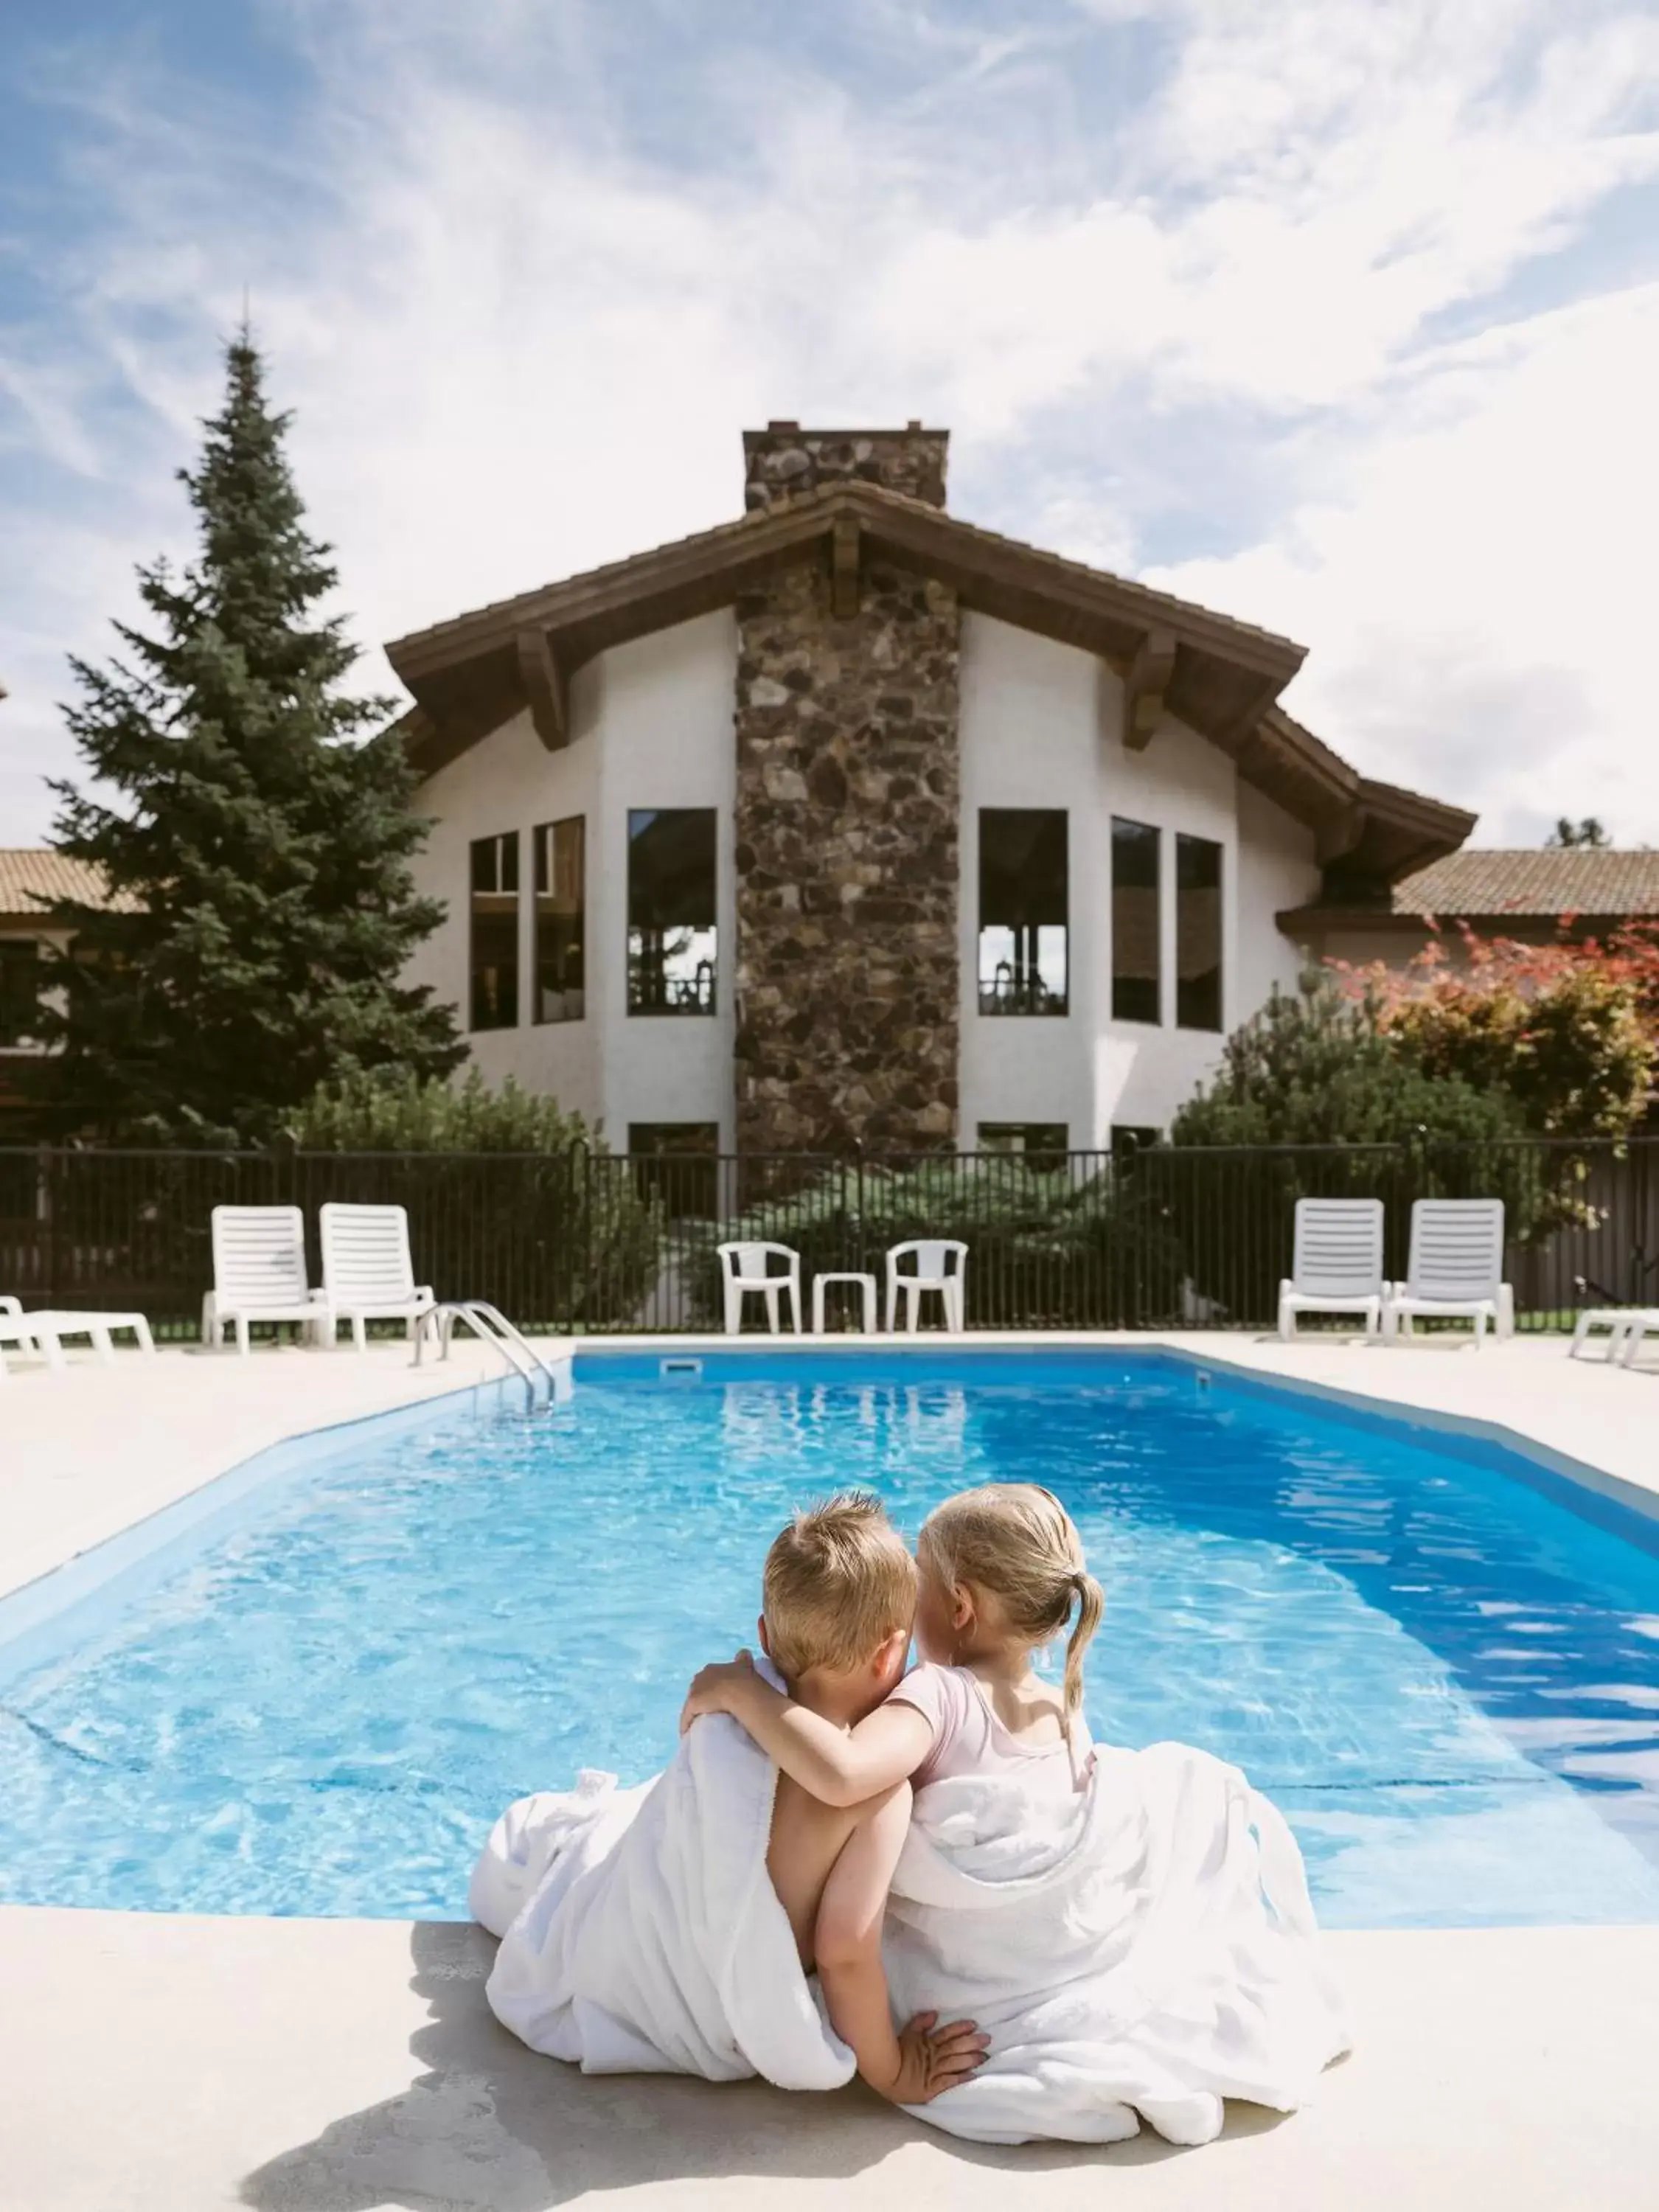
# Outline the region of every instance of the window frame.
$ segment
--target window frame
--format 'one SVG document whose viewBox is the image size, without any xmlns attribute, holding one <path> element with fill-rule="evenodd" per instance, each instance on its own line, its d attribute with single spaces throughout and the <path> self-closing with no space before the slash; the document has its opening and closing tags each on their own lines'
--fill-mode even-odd
<svg viewBox="0 0 1659 2212">
<path fill-rule="evenodd" d="M 624 893 L 624 988 L 628 1016 L 642 1018 L 693 1018 L 714 1017 L 720 1011 L 720 900 L 719 808 L 713 806 L 629 806 L 626 816 L 627 860 Z M 709 921 L 706 923 L 665 925 L 636 921 L 634 863 L 636 839 L 646 833 L 634 825 L 643 817 L 647 824 L 670 816 L 705 817 L 709 842 Z M 664 939 L 672 929 L 686 930 L 694 938 L 706 935 L 709 947 L 693 971 L 693 994 L 677 1001 L 668 999 L 665 960 L 664 965 L 665 996 L 654 1004 L 642 1000 L 638 984 L 644 966 L 635 939 L 649 933 Z"/>
<path fill-rule="evenodd" d="M 532 857 L 531 897 L 532 902 L 532 1026 L 561 1027 L 586 1018 L 587 866 L 586 815 L 580 812 L 534 825 L 532 831 Z M 556 833 L 574 828 L 576 831 L 578 884 L 574 917 L 576 981 L 552 994 L 566 1000 L 575 998 L 580 1002 L 574 1011 L 545 1012 L 542 929 L 544 919 L 541 900 L 552 897 Z M 553 923 L 562 918 L 551 913 L 544 918 Z M 544 887 L 544 860 L 548 886 Z"/>
<path fill-rule="evenodd" d="M 0 983 L 0 1052 L 29 1052 L 40 1049 L 40 1038 L 29 1025 L 31 1017 L 37 1019 L 43 1008 L 45 966 L 42 940 L 35 936 L 0 934 L 0 975 L 9 967 L 15 976 L 27 967 L 32 973 L 33 990 L 19 991 L 16 1005 L 16 1025 L 14 1032 L 9 1018 L 12 1012 L 9 983 Z"/>
<path fill-rule="evenodd" d="M 1225 917 L 1226 851 L 1223 841 L 1178 830 L 1175 835 L 1174 878 L 1175 891 L 1175 1013 L 1176 1028 L 1195 1035 L 1221 1035 L 1225 1033 L 1225 987 L 1226 983 Z M 1182 996 L 1188 984 L 1182 973 L 1182 910 L 1188 888 L 1182 881 L 1182 852 L 1200 849 L 1214 854 L 1215 884 L 1191 886 L 1192 892 L 1214 891 L 1214 966 L 1195 981 L 1206 983 L 1212 974 L 1214 987 L 1214 1020 L 1190 1020 L 1183 1011 Z"/>
<path fill-rule="evenodd" d="M 1070 809 L 1063 807 L 1019 807 L 981 805 L 976 811 L 977 868 L 975 949 L 975 1008 L 980 1016 L 989 1018 L 1066 1019 L 1071 1013 L 1070 873 Z M 993 816 L 1042 817 L 1059 823 L 1064 864 L 1058 903 L 1062 917 L 1058 922 L 1000 922 L 987 921 L 987 822 Z M 1000 998 L 994 981 L 988 989 L 985 939 L 992 930 L 1013 933 L 1016 951 L 1011 967 L 1009 996 Z M 1043 980 L 1042 934 L 1056 928 L 1060 934 L 1060 987 L 1055 991 Z M 1019 941 L 1022 932 L 1030 933 L 1035 957 L 1027 967 L 1021 969 Z"/>
<path fill-rule="evenodd" d="M 521 1027 L 522 943 L 522 875 L 520 831 L 517 828 L 469 841 L 468 910 L 469 916 L 467 1031 L 479 1036 Z M 480 921 L 505 921 L 505 915 L 480 915 L 479 899 L 509 897 L 512 901 L 512 953 L 510 994 L 510 1012 L 499 1018 L 480 1021 L 478 927 Z M 494 883 L 487 888 L 479 885 L 478 854 L 486 848 L 495 848 Z M 510 857 L 510 869 L 501 864 Z"/>
<path fill-rule="evenodd" d="M 1165 1026 L 1164 1000 L 1164 832 L 1162 827 L 1114 813 L 1110 818 L 1110 1018 L 1113 1023 L 1143 1028 Z M 1152 928 L 1153 968 L 1151 978 L 1123 974 L 1119 964 L 1124 932 L 1120 928 L 1119 829 L 1136 831 L 1148 842 L 1140 848 L 1152 854 L 1153 864 L 1152 885 L 1126 884 L 1121 888 L 1129 891 L 1151 890 L 1152 901 Z M 1150 979 L 1154 1011 L 1151 1014 L 1122 1012 L 1120 1006 L 1120 986 L 1146 985 Z"/>
<path fill-rule="evenodd" d="M 659 1201 L 668 1220 L 715 1220 L 721 1215 L 720 1192 L 723 1164 L 717 1120 L 628 1124 L 628 1160 L 634 1187 L 642 1202 Z"/>
<path fill-rule="evenodd" d="M 1063 1122 L 1037 1122 L 1027 1121 L 981 1121 L 975 1122 L 975 1150 L 983 1158 L 1017 1162 L 1034 1174 L 1059 1172 L 1069 1164 L 1071 1152 L 1069 1124 Z M 995 1141 L 1000 1133 L 1005 1141 Z"/>
</svg>

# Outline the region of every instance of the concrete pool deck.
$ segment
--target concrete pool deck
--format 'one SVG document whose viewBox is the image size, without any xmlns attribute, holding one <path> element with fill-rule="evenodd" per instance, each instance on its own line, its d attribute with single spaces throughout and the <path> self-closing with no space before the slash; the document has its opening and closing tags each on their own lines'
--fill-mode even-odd
<svg viewBox="0 0 1659 2212">
<path fill-rule="evenodd" d="M 571 2204 L 630 2212 L 757 2212 L 769 2205 L 845 2212 L 1284 2212 L 1652 2211 L 1659 2175 L 1659 2109 L 1651 2075 L 1659 2036 L 1659 1929 L 1333 1936 L 1328 1941 L 1348 1991 L 1359 2039 L 1353 2056 L 1326 2075 L 1316 2102 L 1290 2120 L 1237 2105 L 1217 2144 L 1179 2152 L 1148 2135 L 1107 2149 L 959 2145 L 854 2088 L 823 2098 L 651 2075 L 587 2078 L 531 2053 L 493 2022 L 481 1993 L 493 1945 L 473 1928 L 427 1924 L 184 1918 L 19 1910 L 0 1914 L 6 2000 L 0 2010 L 0 2201 L 18 2212 L 545 2212 Z"/>
<path fill-rule="evenodd" d="M 1659 2112 L 1651 2056 L 1659 2047 L 1659 1927 L 1335 1934 L 1328 1939 L 1353 2005 L 1358 2048 L 1293 2120 L 1235 2106 L 1220 2143 L 1176 2153 L 1150 2136 L 1109 2149 L 984 2150 L 953 2143 L 854 2090 L 824 2100 L 649 2076 L 586 2080 L 526 2051 L 493 2023 L 481 1994 L 492 1946 L 477 1929 L 390 1922 L 217 1919 L 0 1906 L 0 2202 L 21 2212 L 166 2212 L 251 2205 L 256 2212 L 532 2211 L 579 2203 L 695 2212 L 769 2203 L 931 2212 L 1078 2212 L 1110 2195 L 1136 2212 L 1301 2212 L 1325 2207 L 1548 2212 L 1577 2204 L 1647 2212 L 1659 2201 Z M 281 1438 L 489 1377 L 491 1357 L 459 1342 L 449 1369 L 412 1370 L 401 1344 L 355 1355 L 259 1352 L 248 1361 L 177 1352 L 52 1376 L 17 1366 L 0 1389 L 0 1593 L 42 1573 Z M 1179 1348 L 1209 1364 L 1528 1438 L 1553 1465 L 1599 1471 L 1598 1486 L 1659 1498 L 1656 1374 L 1567 1361 L 1561 1340 L 1387 1352 L 1319 1337 L 1293 1346 L 1212 1334 L 1065 1340 Z"/>
</svg>

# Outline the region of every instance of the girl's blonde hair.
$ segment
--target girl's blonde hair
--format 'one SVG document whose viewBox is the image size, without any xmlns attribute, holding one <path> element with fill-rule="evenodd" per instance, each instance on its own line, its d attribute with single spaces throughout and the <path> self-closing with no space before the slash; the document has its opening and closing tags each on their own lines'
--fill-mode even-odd
<svg viewBox="0 0 1659 2212">
<path fill-rule="evenodd" d="M 1057 1498 L 1047 1489 L 1030 1484 L 990 1484 L 960 1493 L 939 1506 L 923 1524 L 918 1543 L 918 1560 L 948 1588 L 961 1583 L 983 1589 L 999 1599 L 1012 1632 L 1033 1644 L 1049 1642 L 1065 1628 L 1076 1602 L 1077 1616 L 1066 1644 L 1063 1695 L 1066 1734 L 1083 1702 L 1083 1655 L 1103 1615 L 1101 1586 L 1086 1570 L 1083 1547 L 1074 1523 Z"/>
</svg>

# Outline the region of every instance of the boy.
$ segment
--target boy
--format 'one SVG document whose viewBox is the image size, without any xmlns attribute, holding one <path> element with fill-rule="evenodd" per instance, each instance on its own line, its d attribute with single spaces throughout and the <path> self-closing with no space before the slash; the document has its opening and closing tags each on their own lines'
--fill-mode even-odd
<svg viewBox="0 0 1659 2212">
<path fill-rule="evenodd" d="M 844 1492 L 795 1516 L 769 1550 L 763 1573 L 760 1642 L 796 1702 L 848 1730 L 884 1701 L 903 1674 L 916 1596 L 916 1566 L 878 1498 L 867 1492 Z M 868 1918 L 872 1898 L 883 1900 L 908 1826 L 911 1791 L 907 1781 L 850 1808 L 826 1805 L 780 1771 L 766 1865 L 805 1969 L 812 1970 L 820 1905 L 832 1870 L 843 1857 L 848 1894 L 866 1901 L 859 1917 Z M 935 2014 L 920 2014 L 897 2034 L 885 2012 L 884 1989 L 859 1970 L 859 1943 L 818 1944 L 817 1969 L 831 2022 L 854 2052 L 862 2078 L 896 2104 L 923 2103 L 974 2072 L 986 2041 L 968 2021 L 937 2027 Z"/>
</svg>

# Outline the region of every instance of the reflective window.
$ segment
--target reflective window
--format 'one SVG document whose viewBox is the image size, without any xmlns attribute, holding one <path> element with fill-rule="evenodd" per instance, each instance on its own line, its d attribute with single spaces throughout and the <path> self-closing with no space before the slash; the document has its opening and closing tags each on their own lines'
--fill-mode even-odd
<svg viewBox="0 0 1659 2212">
<path fill-rule="evenodd" d="M 631 810 L 629 816 L 628 951 L 629 1012 L 635 1014 L 713 1014 L 716 1006 L 716 817 L 714 809 Z"/>
<path fill-rule="evenodd" d="M 34 1027 L 40 1007 L 40 965 L 36 942 L 31 939 L 0 939 L 0 1048 L 20 1046 L 34 1042 Z"/>
<path fill-rule="evenodd" d="M 518 1025 L 519 924 L 519 838 L 516 831 L 474 841 L 471 848 L 471 946 L 470 1028 L 477 1032 Z"/>
<path fill-rule="evenodd" d="M 1179 1027 L 1218 1032 L 1223 1026 L 1222 848 L 1219 842 L 1180 834 L 1176 840 L 1176 1020 Z"/>
<path fill-rule="evenodd" d="M 585 1016 L 585 819 L 578 817 L 538 827 L 534 832 L 536 958 L 535 1021 L 543 1024 L 580 1020 Z"/>
<path fill-rule="evenodd" d="M 642 1196 L 658 1199 L 668 1219 L 713 1218 L 718 1212 L 718 1126 L 714 1123 L 684 1122 L 680 1123 L 630 1123 L 629 1128 L 629 1150 L 635 1185 Z"/>
<path fill-rule="evenodd" d="M 1066 1166 L 1068 1146 L 1068 1129 L 1066 1124 L 979 1122 L 977 1128 L 978 1146 L 981 1152 L 1018 1155 L 1034 1170 L 1048 1172 Z"/>
<path fill-rule="evenodd" d="M 1112 1018 L 1115 1020 L 1157 1024 L 1161 1019 L 1161 975 L 1159 894 L 1160 836 L 1158 828 L 1115 817 L 1112 823 Z"/>
<path fill-rule="evenodd" d="M 1062 810 L 983 809 L 979 817 L 978 1002 L 981 1014 L 1064 1015 L 1067 1011 L 1068 845 L 1066 813 Z"/>
</svg>

